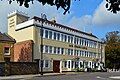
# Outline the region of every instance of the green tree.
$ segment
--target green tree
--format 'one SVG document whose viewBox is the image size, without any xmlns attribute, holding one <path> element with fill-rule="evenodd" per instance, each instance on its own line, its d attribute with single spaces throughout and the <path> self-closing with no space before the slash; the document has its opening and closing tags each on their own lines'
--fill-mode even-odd
<svg viewBox="0 0 120 80">
<path fill-rule="evenodd" d="M 106 34 L 105 43 L 106 43 L 105 52 L 106 66 L 108 68 L 114 68 L 119 69 L 120 67 L 120 32 L 118 31 L 112 31 L 114 32 L 110 32 Z"/>
<path fill-rule="evenodd" d="M 69 14 L 69 11 L 71 3 L 72 0 L 37 0 L 39 2 L 43 4 L 43 5 L 47 4 L 51 6 L 56 6 L 57 7 L 57 11 L 60 7 L 64 9 L 64 13 L 62 14 L 66 14 L 67 11 Z M 120 6 L 119 8 L 120 4 L 120 0 L 106 0 L 107 4 L 106 2 L 106 8 L 109 8 L 106 10 L 113 12 L 114 13 L 118 13 L 116 12 L 120 11 Z M 29 6 L 29 2 L 32 2 L 32 4 L 35 0 L 8 0 L 10 5 L 12 2 L 13 1 L 17 1 L 17 2 L 21 7 L 23 5 L 28 8 Z M 79 1 L 81 0 L 78 0 Z M 75 0 L 75 1 L 76 1 L 76 0 Z"/>
</svg>

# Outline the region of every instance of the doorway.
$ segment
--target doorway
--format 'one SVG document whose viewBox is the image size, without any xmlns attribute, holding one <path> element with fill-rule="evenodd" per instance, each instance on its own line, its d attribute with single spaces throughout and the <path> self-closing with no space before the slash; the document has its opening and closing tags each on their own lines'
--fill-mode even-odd
<svg viewBox="0 0 120 80">
<path fill-rule="evenodd" d="M 60 61 L 58 60 L 53 60 L 53 72 L 58 73 L 60 72 Z"/>
</svg>

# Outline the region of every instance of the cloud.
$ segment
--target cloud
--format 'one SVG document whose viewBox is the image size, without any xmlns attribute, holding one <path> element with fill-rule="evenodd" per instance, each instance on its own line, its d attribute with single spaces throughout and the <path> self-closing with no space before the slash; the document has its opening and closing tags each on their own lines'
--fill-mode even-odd
<svg viewBox="0 0 120 80">
<path fill-rule="evenodd" d="M 116 13 L 118 14 L 113 14 L 112 12 L 108 11 L 107 10 L 105 7 L 106 2 L 107 1 L 103 0 L 99 6 L 98 4 L 98 6 L 93 14 L 94 15 L 85 15 L 81 17 L 79 17 L 73 16 L 69 21 L 68 25 L 69 25 L 83 31 L 90 32 L 92 32 L 93 28 L 94 27 L 104 27 L 105 30 L 105 27 L 107 29 L 111 29 L 109 28 L 114 29 L 119 29 L 120 31 L 120 25 L 119 27 L 120 23 L 120 12 Z M 102 29 L 103 29 L 103 28 L 100 28 Z"/>
<path fill-rule="evenodd" d="M 68 25 L 74 28 L 76 28 L 82 31 L 89 31 L 91 27 L 89 26 L 92 26 L 92 16 L 90 15 L 86 15 L 79 18 L 74 16 L 73 16 L 69 22 Z"/>
<path fill-rule="evenodd" d="M 1 12 L 0 17 L 1 15 L 0 20 L 0 31 L 3 32 L 7 32 L 7 17 L 8 13 L 12 12 L 16 10 L 22 11 L 28 14 L 30 18 L 31 17 L 36 16 L 40 17 L 41 15 L 41 13 L 45 13 L 46 14 L 48 19 L 51 20 L 54 16 L 56 20 L 59 24 L 60 23 L 65 24 L 70 16 L 71 16 L 72 13 L 64 15 L 63 14 L 64 11 L 61 9 L 57 10 L 55 6 L 51 6 L 47 5 L 43 6 L 42 4 L 37 1 L 34 1 L 34 4 L 31 4 L 30 2 L 30 7 L 29 8 L 21 7 L 15 2 L 11 3 L 13 4 L 8 4 L 8 2 L 6 1 L 1 1 L 0 4 L 0 14 Z"/>
<path fill-rule="evenodd" d="M 116 14 L 113 13 L 109 11 L 108 12 L 105 6 L 106 2 L 105 0 L 103 0 L 103 1 L 95 11 L 95 12 L 93 16 L 93 24 L 99 26 L 109 26 L 116 25 L 120 25 L 120 12 L 119 12 Z"/>
</svg>

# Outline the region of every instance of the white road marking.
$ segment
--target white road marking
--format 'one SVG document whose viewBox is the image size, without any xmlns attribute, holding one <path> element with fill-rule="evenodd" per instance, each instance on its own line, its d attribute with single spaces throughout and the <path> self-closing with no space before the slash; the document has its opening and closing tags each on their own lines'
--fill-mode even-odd
<svg viewBox="0 0 120 80">
<path fill-rule="evenodd" d="M 120 76 L 112 76 L 108 78 L 115 79 L 120 79 Z"/>
</svg>

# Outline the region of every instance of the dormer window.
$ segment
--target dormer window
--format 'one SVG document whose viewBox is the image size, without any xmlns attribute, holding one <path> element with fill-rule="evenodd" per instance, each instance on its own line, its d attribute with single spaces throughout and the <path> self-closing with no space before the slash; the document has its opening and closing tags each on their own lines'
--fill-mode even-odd
<svg viewBox="0 0 120 80">
<path fill-rule="evenodd" d="M 10 48 L 8 47 L 4 47 L 4 55 L 10 55 Z"/>
</svg>

